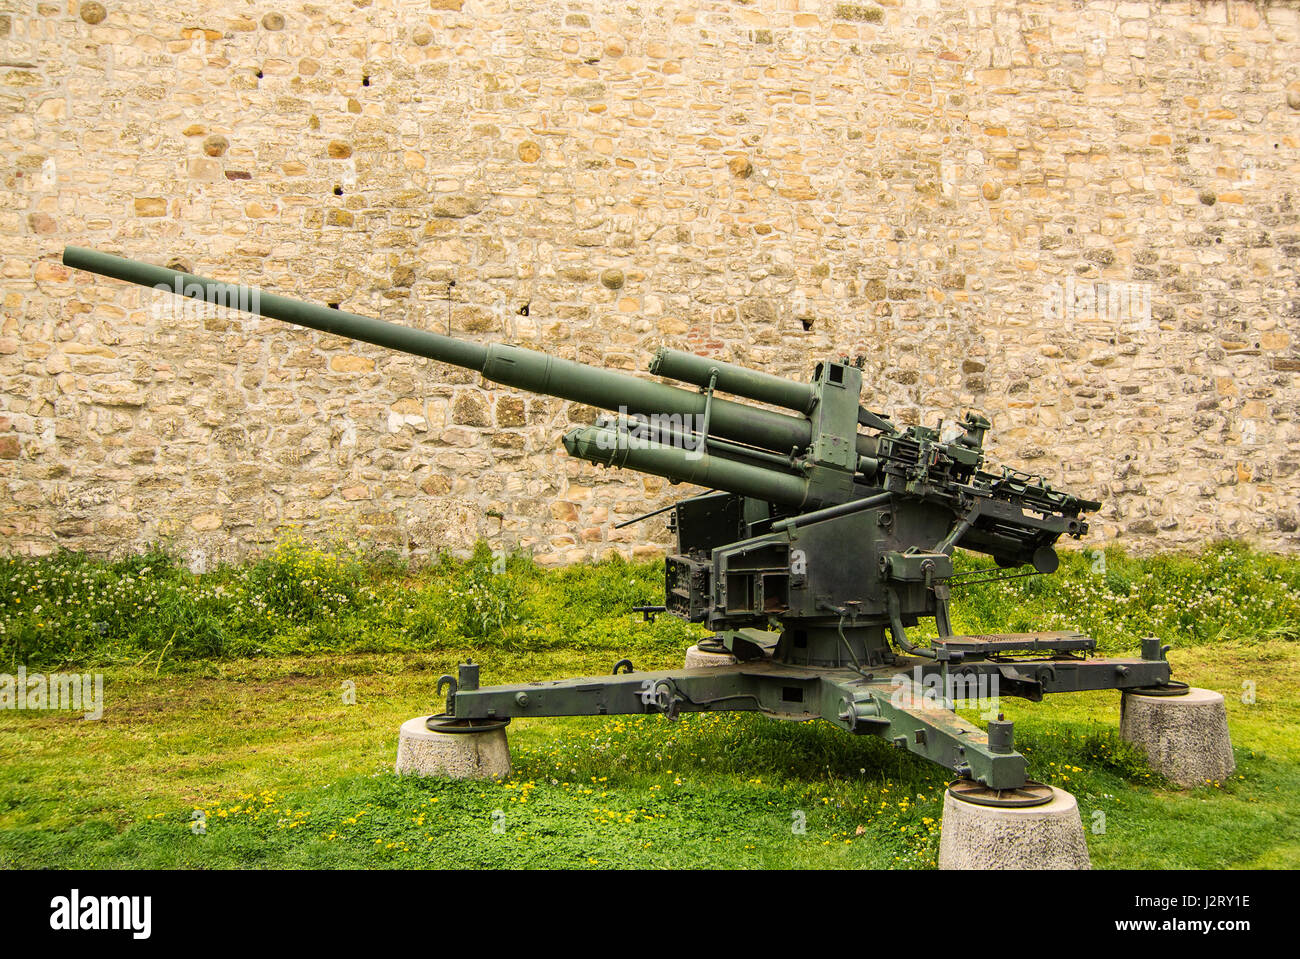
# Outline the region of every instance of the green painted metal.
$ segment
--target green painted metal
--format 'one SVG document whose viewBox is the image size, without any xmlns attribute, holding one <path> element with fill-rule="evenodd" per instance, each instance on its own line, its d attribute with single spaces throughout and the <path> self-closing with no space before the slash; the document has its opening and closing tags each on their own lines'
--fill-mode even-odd
<svg viewBox="0 0 1300 959">
<path fill-rule="evenodd" d="M 722 489 L 748 496 L 797 507 L 810 503 L 813 496 L 808 479 L 792 473 L 717 454 L 654 441 L 637 442 L 624 431 L 601 426 L 575 428 L 563 437 L 563 445 L 569 454 L 605 466 L 626 468 L 708 488 Z"/>
<path fill-rule="evenodd" d="M 649 368 L 651 372 L 661 376 L 707 388 L 712 380 L 716 389 L 742 397 L 794 410 L 803 414 L 811 413 L 817 394 L 813 386 L 697 355 L 661 347 L 654 353 Z"/>
<path fill-rule="evenodd" d="M 994 790 L 1011 790 L 1025 783 L 1026 763 L 1015 750 L 1012 724 L 994 718 L 987 733 L 956 715 L 952 706 L 974 690 L 1038 700 L 1046 694 L 1089 689 L 1173 689 L 1162 643 L 1145 639 L 1138 658 L 1097 659 L 1093 640 L 1072 632 L 957 637 L 951 630 L 950 602 L 963 585 L 1002 576 L 1048 574 L 1056 568 L 1055 544 L 1063 536 L 1081 538 L 1098 503 L 1052 488 L 1042 477 L 985 467 L 983 445 L 990 421 L 970 412 L 947 429 L 901 426 L 861 406 L 862 363 L 835 356 L 818 363 L 808 383 L 797 383 L 716 360 L 666 349 L 657 352 L 650 371 L 693 385 L 693 390 L 593 367 L 502 344 L 482 345 L 72 246 L 63 255 L 69 266 L 475 370 L 493 382 L 583 403 L 617 414 L 563 436 L 566 452 L 604 467 L 631 469 L 713 489 L 674 503 L 670 516 L 677 543 L 665 562 L 665 606 L 648 608 L 707 625 L 741 663 L 732 667 L 640 673 L 621 660 L 611 676 L 481 688 L 472 663 L 438 683 L 449 690 L 445 722 L 489 722 L 517 717 L 753 710 L 781 720 L 826 720 L 855 733 L 877 735 Z M 989 555 L 995 563 L 974 575 L 954 573 L 951 557 L 957 546 Z M 927 645 L 907 634 L 924 619 L 934 619 L 939 637 Z M 788 414 L 723 398 L 721 392 L 795 411 Z"/>
<path fill-rule="evenodd" d="M 600 408 L 636 414 L 703 417 L 707 399 L 696 392 L 503 344 L 482 345 L 273 294 L 246 285 L 226 283 L 85 248 L 66 247 L 62 260 L 67 266 L 216 305 L 232 308 L 474 370 L 493 382 L 529 391 L 547 394 Z M 720 399 L 713 402 L 711 424 L 717 435 L 782 453 L 808 444 L 811 430 L 806 419 Z"/>
<path fill-rule="evenodd" d="M 348 337 L 402 352 L 481 371 L 489 358 L 489 349 L 480 345 L 270 293 L 242 284 L 221 282 L 165 267 L 140 262 L 90 249 L 69 246 L 64 250 L 63 263 L 70 267 L 193 299 L 217 306 L 240 310 L 325 332 Z"/>
</svg>

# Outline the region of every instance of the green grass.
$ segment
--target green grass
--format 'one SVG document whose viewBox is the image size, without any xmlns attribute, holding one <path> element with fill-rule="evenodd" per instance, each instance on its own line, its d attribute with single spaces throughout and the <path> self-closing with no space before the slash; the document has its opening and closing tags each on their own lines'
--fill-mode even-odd
<svg viewBox="0 0 1300 959">
<path fill-rule="evenodd" d="M 628 563 L 618 559 L 561 569 L 543 569 L 521 554 L 495 558 L 483 543 L 467 561 L 447 557 L 418 570 L 341 547 L 323 548 L 290 539 L 257 561 L 196 575 L 161 548 L 110 562 L 66 552 L 34 560 L 0 558 L 0 663 L 50 669 L 147 663 L 156 669 L 201 659 L 335 653 L 418 651 L 470 644 L 482 650 L 530 651 L 574 649 L 638 650 L 687 643 L 704 632 L 669 616 L 649 624 L 631 616 L 633 605 L 662 603 L 663 563 Z"/>
<path fill-rule="evenodd" d="M 97 867 L 692 867 L 929 868 L 936 862 L 944 771 L 871 738 L 854 738 L 824 723 L 792 724 L 741 714 L 520 720 L 509 727 L 515 774 L 504 784 L 393 777 L 398 727 L 410 716 L 433 712 L 435 679 L 469 655 L 482 662 L 484 684 L 605 673 L 627 652 L 643 670 L 677 666 L 693 632 L 664 616 L 653 626 L 630 614 L 631 605 L 658 599 L 658 564 L 609 563 L 546 571 L 513 556 L 504 575 L 491 572 L 490 556 L 417 570 L 291 543 L 259 563 L 194 576 L 161 553 L 108 563 L 65 554 L 34 562 L 0 561 L 5 657 L 35 669 L 93 665 L 105 674 L 104 717 L 91 723 L 67 712 L 0 711 L 0 866 Z M 1230 781 L 1186 791 L 1170 790 L 1118 736 L 1118 693 L 1057 695 L 1040 704 L 1003 701 L 1033 775 L 1072 791 L 1079 801 L 1095 867 L 1187 868 L 1300 867 L 1300 643 L 1294 642 L 1297 563 L 1223 545 L 1197 556 L 1133 559 L 1108 553 L 1101 573 L 1094 558 L 1067 555 L 1060 575 L 971 588 L 958 620 L 964 630 L 1083 627 L 1119 650 L 1151 631 L 1172 642 L 1175 676 L 1225 693 L 1239 770 Z M 1254 683 L 1256 703 L 1241 702 L 1245 682 Z M 204 833 L 192 830 L 196 809 L 207 819 Z"/>
<path fill-rule="evenodd" d="M 954 589 L 954 630 L 967 632 L 1077 629 L 1096 639 L 1103 651 L 1133 648 L 1136 637 L 1154 635 L 1181 647 L 1227 640 L 1257 642 L 1300 640 L 1300 557 L 1268 555 L 1238 543 L 1222 542 L 1195 553 L 1130 557 L 1117 549 L 1061 552 L 1061 569 L 1051 576 L 1037 576 Z M 958 570 L 986 563 L 959 553 Z"/>
<path fill-rule="evenodd" d="M 875 739 L 856 739 L 823 723 L 793 724 L 734 714 L 688 716 L 675 723 L 657 717 L 518 720 L 509 729 L 516 773 L 506 784 L 397 778 L 390 771 L 401 721 L 432 710 L 433 680 L 470 650 L 444 653 L 291 658 L 205 664 L 156 676 L 151 669 L 119 667 L 108 673 L 103 720 L 88 723 L 64 713 L 0 713 L 0 867 L 451 867 L 455 866 L 927 868 L 936 862 L 944 773 Z M 1089 830 L 1103 811 L 1106 831 L 1087 835 L 1094 866 L 1147 868 L 1294 867 L 1300 864 L 1300 818 L 1294 796 L 1300 788 L 1300 650 L 1288 643 L 1266 647 L 1234 643 L 1174 652 L 1175 674 L 1226 693 L 1239 769 L 1232 781 L 1187 791 L 1168 790 L 1117 736 L 1118 694 L 1060 695 L 1040 704 L 1006 703 L 1033 775 L 1074 792 Z M 607 672 L 609 663 L 594 654 L 497 654 L 485 660 L 484 682 Z M 1257 683 L 1258 702 L 1246 706 L 1234 693 L 1246 678 Z M 679 650 L 637 664 L 658 669 L 679 661 Z M 206 834 L 192 832 L 194 810 L 206 814 Z M 356 704 L 343 703 L 343 682 L 356 684 Z M 807 831 L 793 831 L 800 813 Z"/>
<path fill-rule="evenodd" d="M 258 561 L 195 575 L 161 549 L 109 562 L 67 552 L 36 560 L 0 559 L 0 663 L 52 670 L 91 666 L 147 664 L 157 669 L 193 660 L 294 654 L 426 651 L 468 644 L 485 651 L 602 650 L 632 652 L 683 647 L 704 633 L 667 615 L 650 624 L 631 614 L 632 606 L 663 602 L 663 562 L 605 562 L 545 570 L 523 555 L 495 558 L 483 544 L 468 561 L 446 557 L 422 570 L 340 548 L 325 549 L 289 540 Z M 1059 573 L 954 588 L 954 627 L 966 632 L 1078 629 L 1096 638 L 1105 652 L 1132 647 L 1138 636 L 1157 635 L 1179 647 L 1228 639 L 1246 642 L 1300 641 L 1300 560 L 1261 553 L 1227 542 L 1197 554 L 1131 558 L 1118 551 L 1064 553 Z M 959 552 L 957 570 L 975 570 L 987 562 Z"/>
</svg>

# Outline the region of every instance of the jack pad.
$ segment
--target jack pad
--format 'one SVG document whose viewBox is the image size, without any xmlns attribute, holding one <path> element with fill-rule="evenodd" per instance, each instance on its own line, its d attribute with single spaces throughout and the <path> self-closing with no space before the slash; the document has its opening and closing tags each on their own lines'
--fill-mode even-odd
<svg viewBox="0 0 1300 959">
<path fill-rule="evenodd" d="M 948 791 L 956 798 L 973 804 L 998 807 L 1028 807 L 1046 804 L 1053 798 L 1052 787 L 1036 781 L 1026 780 L 1022 786 L 1009 789 L 993 789 L 971 779 L 959 779 L 949 784 Z"/>
</svg>

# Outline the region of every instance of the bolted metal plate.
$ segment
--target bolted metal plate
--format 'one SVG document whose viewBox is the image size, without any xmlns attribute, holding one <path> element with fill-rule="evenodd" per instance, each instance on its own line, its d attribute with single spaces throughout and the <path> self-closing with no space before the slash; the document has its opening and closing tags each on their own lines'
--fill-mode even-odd
<svg viewBox="0 0 1300 959">
<path fill-rule="evenodd" d="M 936 646 L 940 645 L 972 655 L 1017 651 L 1045 651 L 1060 652 L 1086 650 L 1090 651 L 1096 648 L 1096 641 L 1081 633 L 1070 631 L 1052 631 L 1033 633 L 957 635 L 939 638 L 933 641 Z"/>
<path fill-rule="evenodd" d="M 505 728 L 510 722 L 510 718 L 500 719 L 460 719 L 444 714 L 429 716 L 425 724 L 427 729 L 434 732 L 451 734 L 460 733 L 481 733 Z"/>
<path fill-rule="evenodd" d="M 949 784 L 948 790 L 955 798 L 975 804 L 999 807 L 1027 807 L 1045 804 L 1054 797 L 1051 787 L 1039 782 L 1027 779 L 1021 787 L 999 790 L 990 788 L 975 780 L 967 779 L 960 779 Z"/>
</svg>

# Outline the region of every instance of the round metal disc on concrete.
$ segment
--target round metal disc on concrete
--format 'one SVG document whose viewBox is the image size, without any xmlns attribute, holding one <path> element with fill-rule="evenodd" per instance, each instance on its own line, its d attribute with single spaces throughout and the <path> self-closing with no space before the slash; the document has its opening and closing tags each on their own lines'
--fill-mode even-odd
<svg viewBox="0 0 1300 959">
<path fill-rule="evenodd" d="M 510 757 L 504 725 L 481 731 L 435 732 L 425 725 L 430 717 L 420 716 L 407 721 L 401 726 L 395 771 L 399 774 L 408 773 L 423 776 L 442 776 L 452 778 L 483 778 L 500 779 L 508 777 L 511 771 Z"/>
<path fill-rule="evenodd" d="M 1121 738 L 1141 748 L 1152 766 L 1173 783 L 1187 787 L 1222 781 L 1232 774 L 1235 768 L 1223 696 L 1211 690 L 1191 687 L 1184 696 L 1163 696 L 1124 691 L 1121 702 Z"/>
<path fill-rule="evenodd" d="M 700 649 L 699 645 L 692 645 L 687 651 L 685 659 L 685 668 L 693 668 L 727 666 L 738 663 L 737 658 L 728 652 L 718 652 Z"/>
<path fill-rule="evenodd" d="M 1180 696 L 1187 695 L 1192 688 L 1186 683 L 1171 680 L 1166 683 L 1152 686 L 1136 687 L 1125 691 L 1136 695 L 1153 696 Z"/>
<path fill-rule="evenodd" d="M 1054 795 L 1051 787 L 1033 780 L 1026 780 L 1022 786 L 1009 789 L 992 789 L 974 780 L 960 779 L 948 784 L 948 789 L 956 798 L 976 804 L 994 806 L 1031 806 L 1040 805 L 1050 802 Z"/>
<path fill-rule="evenodd" d="M 1053 796 L 1046 802 L 1030 806 L 994 806 L 966 801 L 947 791 L 945 795 L 938 864 L 940 869 L 1090 869 L 1090 861 L 1077 803 L 1073 794 L 1048 786 Z"/>
</svg>

